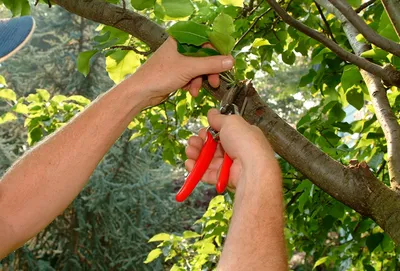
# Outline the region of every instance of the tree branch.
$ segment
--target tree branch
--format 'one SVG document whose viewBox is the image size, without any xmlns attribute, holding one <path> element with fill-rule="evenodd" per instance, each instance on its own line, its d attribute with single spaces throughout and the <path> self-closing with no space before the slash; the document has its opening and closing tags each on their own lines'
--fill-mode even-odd
<svg viewBox="0 0 400 271">
<path fill-rule="evenodd" d="M 247 35 L 255 26 L 260 19 L 265 15 L 272 10 L 271 8 L 267 9 L 267 10 L 257 17 L 256 18 L 250 26 L 246 31 L 238 40 L 234 46 L 232 50 L 234 50 L 237 46 Z"/>
<path fill-rule="evenodd" d="M 396 32 L 399 38 L 400 38 L 400 0 L 382 0 L 383 5 L 387 13 Z"/>
<path fill-rule="evenodd" d="M 367 72 L 360 70 L 361 74 L 368 88 L 369 92 L 376 116 L 384 132 L 387 143 L 389 160 L 388 163 L 392 189 L 393 189 L 400 193 L 400 126 L 391 108 L 387 97 L 385 88 L 377 77 Z M 332 12 L 342 23 L 346 35 L 352 47 L 356 54 L 360 54 L 369 49 L 369 47 L 364 43 L 357 41 L 356 37 L 359 33 L 356 28 L 352 25 L 342 13 L 332 5 L 327 2 L 331 0 L 316 0 L 330 12 Z"/>
<path fill-rule="evenodd" d="M 135 53 L 145 56 L 147 56 L 154 52 L 152 51 L 151 50 L 146 52 L 140 51 L 136 48 L 137 47 L 132 46 L 117 45 L 113 46 L 112 46 L 108 49 L 112 49 L 129 50 L 134 51 Z"/>
<path fill-rule="evenodd" d="M 377 1 L 375 0 L 371 0 L 369 1 L 368 1 L 358 7 L 355 11 L 357 13 L 359 13 Z"/>
<path fill-rule="evenodd" d="M 243 117 L 251 123 L 259 126 L 271 143 L 275 151 L 304 175 L 319 187 L 338 200 L 349 206 L 358 212 L 373 219 L 393 238 L 396 243 L 400 244 L 400 211 L 400 199 L 398 195 L 373 176 L 366 165 L 361 163 L 359 167 L 345 167 L 325 154 L 292 127 L 283 120 L 265 104 L 250 83 L 246 92 L 248 103 Z M 79 6 L 80 10 L 75 11 L 80 15 L 98 22 L 115 22 L 115 17 L 120 16 L 120 10 L 113 5 L 100 3 L 99 0 L 86 0 L 82 6 L 81 0 L 53 0 L 63 7 L 65 5 L 72 9 Z M 136 30 L 137 22 L 130 20 L 130 24 L 117 24 L 117 27 L 133 35 L 138 34 L 138 38 L 145 41 L 153 50 L 162 44 L 166 36 L 164 30 L 160 27 L 154 27 L 154 23 L 145 18 L 132 15 L 140 20 L 140 28 L 145 29 L 158 29 L 147 33 L 147 38 L 144 32 Z M 223 81 L 219 89 L 213 89 L 206 81 L 203 85 L 215 99 L 221 100 L 230 87 Z M 94 3 L 101 4 L 103 9 L 109 8 L 97 13 L 91 11 L 89 6 Z M 238 104 L 243 101 L 245 97 L 239 97 Z"/>
<path fill-rule="evenodd" d="M 400 71 L 393 71 L 389 72 L 384 69 L 380 66 L 358 56 L 346 51 L 334 42 L 320 33 L 313 29 L 305 25 L 299 21 L 293 18 L 284 10 L 281 7 L 275 0 L 266 0 L 270 5 L 283 20 L 288 24 L 312 38 L 320 42 L 331 50 L 337 55 L 344 60 L 354 64 L 363 69 L 379 77 L 384 81 L 386 85 L 390 86 L 394 85 L 395 86 L 400 87 Z"/>
<path fill-rule="evenodd" d="M 335 43 L 337 43 L 333 35 L 333 33 L 328 22 L 325 17 L 322 10 L 321 9 L 321 8 L 318 3 L 314 1 L 314 2 L 323 21 L 326 26 L 328 34 Z"/>
<path fill-rule="evenodd" d="M 397 43 L 378 34 L 366 24 L 364 20 L 358 16 L 358 15 L 348 3 L 344 0 L 329 0 L 329 2 L 341 12 L 346 18 L 358 31 L 360 33 L 371 43 L 399 57 L 400 57 L 400 44 Z"/>
<path fill-rule="evenodd" d="M 163 28 L 145 17 L 132 11 L 106 2 L 101 0 L 88 0 L 84 1 L 72 0 L 51 0 L 56 4 L 62 7 L 70 12 L 86 18 L 96 22 L 115 27 L 132 35 L 139 39 L 148 45 L 153 52 L 168 38 L 168 35 Z"/>
</svg>

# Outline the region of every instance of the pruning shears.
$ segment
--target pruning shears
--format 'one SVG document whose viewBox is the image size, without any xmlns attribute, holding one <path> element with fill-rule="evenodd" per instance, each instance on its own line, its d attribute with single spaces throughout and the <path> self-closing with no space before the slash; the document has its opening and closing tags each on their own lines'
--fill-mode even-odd
<svg viewBox="0 0 400 271">
<path fill-rule="evenodd" d="M 207 137 L 201 151 L 199 156 L 195 164 L 193 169 L 188 176 L 185 182 L 179 191 L 176 196 L 176 201 L 182 202 L 189 196 L 200 181 L 208 168 L 213 158 L 219 143 L 219 132 L 208 126 L 207 131 Z M 216 186 L 216 190 L 220 194 L 224 192 L 228 184 L 230 171 L 233 161 L 226 152 L 224 156 L 222 165 Z M 246 97 L 240 112 L 238 106 L 233 103 L 226 103 L 222 106 L 220 110 L 221 114 L 229 115 L 236 114 L 241 116 L 244 110 L 247 101 Z M 232 96 L 229 100 L 234 100 Z"/>
</svg>

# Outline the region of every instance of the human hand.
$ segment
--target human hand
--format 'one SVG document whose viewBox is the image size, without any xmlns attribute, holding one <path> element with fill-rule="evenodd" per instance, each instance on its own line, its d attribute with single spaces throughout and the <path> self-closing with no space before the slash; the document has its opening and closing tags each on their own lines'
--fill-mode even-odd
<svg viewBox="0 0 400 271">
<path fill-rule="evenodd" d="M 142 65 L 134 75 L 135 79 L 141 81 L 144 87 L 142 91 L 142 98 L 146 100 L 149 105 L 156 105 L 162 101 L 172 92 L 180 88 L 188 90 L 193 96 L 197 96 L 202 84 L 202 75 L 208 75 L 208 80 L 211 86 L 216 88 L 220 85 L 219 73 L 229 70 L 233 67 L 234 59 L 230 56 L 191 57 L 185 56 L 181 54 L 177 51 L 177 44 L 174 39 L 168 38 L 164 44 L 150 57 L 144 65 Z"/>
<path fill-rule="evenodd" d="M 228 187 L 235 189 L 245 173 L 248 171 L 253 173 L 258 170 L 264 170 L 268 164 L 268 170 L 273 174 L 280 174 L 280 168 L 275 158 L 273 150 L 269 143 L 259 128 L 248 123 L 240 116 L 234 115 L 222 115 L 217 110 L 213 109 L 208 112 L 208 119 L 211 127 L 219 132 L 220 143 L 209 167 L 201 180 L 210 184 L 216 184 L 221 166 L 223 161 L 224 151 L 230 156 L 233 161 L 230 171 L 229 182 Z M 206 129 L 201 129 L 198 136 L 193 136 L 189 138 L 188 145 L 186 149 L 186 153 L 188 158 L 185 163 L 186 169 L 190 172 L 193 168 L 206 138 Z"/>
</svg>

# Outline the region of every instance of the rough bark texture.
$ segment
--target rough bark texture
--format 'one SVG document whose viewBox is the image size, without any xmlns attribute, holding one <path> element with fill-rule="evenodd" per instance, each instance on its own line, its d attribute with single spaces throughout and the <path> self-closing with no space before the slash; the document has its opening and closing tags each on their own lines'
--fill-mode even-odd
<svg viewBox="0 0 400 271">
<path fill-rule="evenodd" d="M 52 0 L 52 1 L 70 12 L 91 20 L 100 23 L 114 27 L 129 33 L 146 43 L 154 51 L 166 40 L 168 36 L 164 29 L 160 26 L 141 15 L 136 13 L 111 4 L 101 0 L 79 0 L 81 1 L 73 0 Z"/>
<path fill-rule="evenodd" d="M 398 36 L 400 37 L 400 0 L 382 0 L 383 6 L 384 4 L 385 9 L 388 14 L 394 28 Z"/>
<path fill-rule="evenodd" d="M 396 243 L 400 244 L 400 196 L 386 186 L 372 175 L 365 163 L 358 164 L 354 166 L 348 167 L 342 165 L 325 154 L 272 111 L 260 97 L 250 83 L 247 89 L 248 103 L 244 116 L 247 121 L 260 127 L 271 143 L 275 151 L 319 187 L 335 198 L 362 214 L 373 219 L 393 238 Z M 58 4 L 72 12 L 100 23 L 112 25 L 133 35 L 144 41 L 154 50 L 161 45 L 167 36 L 164 30 L 149 20 L 130 11 L 124 11 L 123 9 L 110 4 L 106 4 L 99 0 L 53 0 Z M 206 82 L 203 86 L 216 98 L 220 100 L 228 90 L 227 85 L 223 82 L 219 89 L 213 89 Z M 243 91 L 237 101 L 239 106 L 244 99 Z M 124 24 L 117 18 L 122 18 L 130 23 Z M 147 33 L 142 29 L 150 29 Z M 134 21 L 137 17 L 139 22 Z M 138 24 L 141 30 L 137 29 Z"/>
</svg>

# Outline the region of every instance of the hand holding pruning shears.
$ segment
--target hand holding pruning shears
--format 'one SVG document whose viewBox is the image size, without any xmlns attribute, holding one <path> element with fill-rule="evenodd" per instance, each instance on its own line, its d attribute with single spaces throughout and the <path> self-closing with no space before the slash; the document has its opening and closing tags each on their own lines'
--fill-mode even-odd
<svg viewBox="0 0 400 271">
<path fill-rule="evenodd" d="M 251 156 L 261 151 L 258 143 L 265 143 L 266 141 L 261 131 L 256 127 L 249 124 L 240 116 L 243 112 L 247 102 L 247 97 L 241 108 L 240 113 L 236 105 L 230 102 L 234 100 L 234 95 L 229 99 L 223 99 L 223 106 L 220 113 L 216 110 L 210 110 L 208 117 L 209 119 L 210 127 L 200 131 L 199 136 L 194 136 L 189 139 L 189 145 L 186 150 L 188 158 L 185 164 L 190 173 L 183 186 L 176 196 L 176 200 L 180 202 L 185 200 L 194 189 L 200 180 L 210 183 L 215 184 L 218 192 L 222 193 L 229 184 L 232 188 L 236 187 L 241 168 L 246 160 L 251 161 L 255 158 Z M 268 143 L 266 149 L 271 149 Z"/>
</svg>

